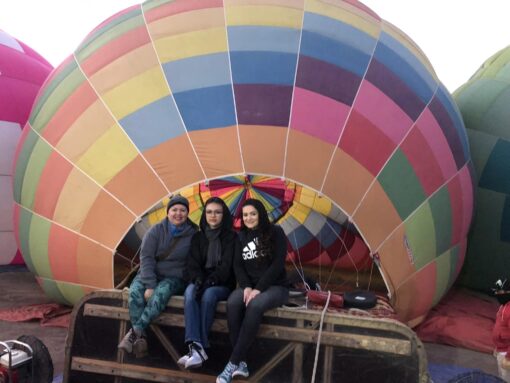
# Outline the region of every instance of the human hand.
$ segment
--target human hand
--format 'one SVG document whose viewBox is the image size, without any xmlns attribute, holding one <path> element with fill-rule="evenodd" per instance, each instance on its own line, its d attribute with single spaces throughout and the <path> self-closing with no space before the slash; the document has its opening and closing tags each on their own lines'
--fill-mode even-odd
<svg viewBox="0 0 510 383">
<path fill-rule="evenodd" d="M 248 298 L 250 295 L 252 291 L 252 288 L 250 287 L 248 287 L 244 289 L 243 300 L 246 306 L 248 303 Z"/>
<path fill-rule="evenodd" d="M 195 291 L 195 299 L 198 301 L 200 301 L 206 289 L 215 285 L 217 283 L 216 282 L 212 277 L 211 279 L 210 277 L 206 279 L 204 283 L 200 284 L 200 285 Z"/>
<path fill-rule="evenodd" d="M 144 297 L 145 301 L 148 301 L 151 297 L 153 295 L 154 289 L 146 289 L 144 293 Z"/>
<path fill-rule="evenodd" d="M 246 302 L 246 306 L 248 306 L 248 305 L 252 299 L 254 299 L 259 293 L 260 295 L 260 290 L 254 289 L 252 289 L 251 293 L 250 293 Z"/>
</svg>

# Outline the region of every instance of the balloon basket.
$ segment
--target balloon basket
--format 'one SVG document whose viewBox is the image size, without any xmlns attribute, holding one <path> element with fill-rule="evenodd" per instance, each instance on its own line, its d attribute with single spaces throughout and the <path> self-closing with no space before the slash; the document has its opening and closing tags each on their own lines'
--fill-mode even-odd
<svg viewBox="0 0 510 383">
<path fill-rule="evenodd" d="M 256 340 L 250 349 L 247 360 L 250 371 L 249 382 L 308 382 L 315 374 L 315 382 L 330 383 L 338 381 L 368 383 L 413 382 L 422 383 L 429 382 L 425 350 L 421 342 L 410 328 L 395 320 L 366 317 L 326 312 L 321 325 L 322 310 L 306 309 L 302 297 L 295 297 L 288 306 L 272 310 L 266 313 Z M 219 302 L 210 338 L 211 348 L 208 352 L 209 358 L 200 369 L 184 370 L 176 362 L 187 350 L 184 341 L 183 297 L 172 297 L 165 311 L 152 324 L 148 333 L 149 355 L 138 359 L 117 349 L 117 345 L 129 328 L 129 315 L 127 305 L 128 289 L 98 291 L 88 294 L 74 307 L 67 339 L 63 382 L 189 382 L 214 382 L 228 360 L 231 351 L 226 318 L 226 302 Z"/>
</svg>

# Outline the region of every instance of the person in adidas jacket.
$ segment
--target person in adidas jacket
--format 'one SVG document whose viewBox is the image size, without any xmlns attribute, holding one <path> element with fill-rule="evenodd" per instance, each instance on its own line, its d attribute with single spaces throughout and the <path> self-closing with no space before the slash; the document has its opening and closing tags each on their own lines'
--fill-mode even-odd
<svg viewBox="0 0 510 383">
<path fill-rule="evenodd" d="M 248 356 L 249 348 L 255 339 L 263 316 L 266 311 L 281 306 L 287 302 L 289 293 L 285 267 L 285 261 L 287 246 L 287 240 L 282 228 L 269 222 L 267 212 L 264 206 L 258 199 L 248 199 L 243 203 L 241 229 L 239 236 L 239 246 L 234 255 L 234 270 L 239 286 L 228 298 L 227 307 L 227 316 L 230 338 L 233 348 L 229 361 L 222 373 L 217 378 L 216 383 L 229 383 L 235 377 L 248 377 L 249 373 L 246 361 Z"/>
</svg>

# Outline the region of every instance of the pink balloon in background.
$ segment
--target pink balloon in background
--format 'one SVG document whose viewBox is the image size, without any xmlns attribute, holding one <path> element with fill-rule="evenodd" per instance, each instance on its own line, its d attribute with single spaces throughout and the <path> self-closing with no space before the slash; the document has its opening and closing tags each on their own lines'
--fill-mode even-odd
<svg viewBox="0 0 510 383">
<path fill-rule="evenodd" d="M 33 50 L 0 29 L 0 265 L 19 264 L 24 263 L 20 253 L 17 249 L 13 228 L 12 214 L 13 210 L 12 178 L 13 168 L 13 158 L 22 129 L 27 120 L 37 93 L 45 80 L 53 68 L 46 60 Z"/>
</svg>

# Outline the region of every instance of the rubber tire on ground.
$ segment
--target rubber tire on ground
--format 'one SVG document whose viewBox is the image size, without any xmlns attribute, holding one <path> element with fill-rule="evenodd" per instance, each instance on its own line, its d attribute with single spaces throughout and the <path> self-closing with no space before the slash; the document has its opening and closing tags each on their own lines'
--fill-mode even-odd
<svg viewBox="0 0 510 383">
<path fill-rule="evenodd" d="M 487 374 L 481 371 L 469 371 L 471 372 L 466 372 L 456 376 L 448 380 L 447 383 L 503 383 L 506 381 L 498 377 L 493 375 Z"/>
<path fill-rule="evenodd" d="M 54 370 L 52 361 L 51 356 L 47 348 L 41 340 L 34 336 L 28 335 L 23 335 L 18 338 L 18 341 L 28 344 L 32 348 L 33 352 L 33 359 L 32 359 L 34 375 L 34 382 L 43 383 L 51 383 L 53 380 L 53 376 Z"/>
<path fill-rule="evenodd" d="M 367 309 L 371 308 L 375 306 L 377 302 L 377 297 L 373 292 L 356 290 L 357 291 L 345 292 L 343 297 L 344 299 L 344 306 L 349 307 L 363 309 Z"/>
</svg>

